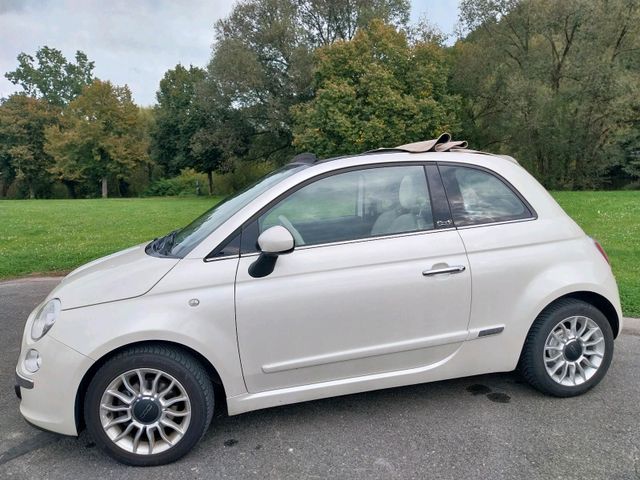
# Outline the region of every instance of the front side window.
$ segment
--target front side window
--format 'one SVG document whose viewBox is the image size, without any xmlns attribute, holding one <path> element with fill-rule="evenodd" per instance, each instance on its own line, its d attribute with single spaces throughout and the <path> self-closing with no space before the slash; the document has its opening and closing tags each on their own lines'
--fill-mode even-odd
<svg viewBox="0 0 640 480">
<path fill-rule="evenodd" d="M 217 204 L 185 227 L 171 235 L 166 250 L 162 253 L 177 257 L 181 257 L 185 255 L 221 225 L 253 200 L 273 186 L 307 167 L 303 165 L 291 164 L 273 172 L 247 188 Z"/>
<path fill-rule="evenodd" d="M 397 166 L 372 168 L 342 173 L 320 179 L 297 190 L 258 218 L 259 233 L 275 225 L 282 225 L 292 233 L 298 246 L 336 242 L 433 229 L 433 219 L 424 168 L 420 166 Z"/>
<path fill-rule="evenodd" d="M 456 226 L 465 226 L 530 218 L 533 214 L 513 190 L 500 179 L 491 173 L 475 168 L 459 166 L 442 165 L 439 167 Z"/>
</svg>

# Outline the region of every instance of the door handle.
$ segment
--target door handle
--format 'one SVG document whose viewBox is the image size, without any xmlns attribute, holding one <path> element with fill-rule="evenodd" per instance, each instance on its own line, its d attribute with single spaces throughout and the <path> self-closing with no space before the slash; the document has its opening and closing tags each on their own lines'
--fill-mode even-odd
<svg viewBox="0 0 640 480">
<path fill-rule="evenodd" d="M 460 273 L 465 271 L 466 267 L 462 265 L 457 265 L 459 266 L 454 266 L 438 268 L 422 271 L 423 276 L 431 276 L 443 274 L 451 274 Z"/>
</svg>

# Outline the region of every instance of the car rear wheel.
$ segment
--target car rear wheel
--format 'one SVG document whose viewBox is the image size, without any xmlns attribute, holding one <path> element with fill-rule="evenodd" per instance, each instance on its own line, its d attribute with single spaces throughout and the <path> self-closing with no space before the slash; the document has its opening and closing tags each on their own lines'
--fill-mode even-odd
<svg viewBox="0 0 640 480">
<path fill-rule="evenodd" d="M 613 355 L 613 333 L 607 318 L 594 306 L 576 299 L 563 299 L 553 304 L 542 312 L 532 326 L 525 343 L 520 363 L 520 369 L 525 379 L 535 388 L 545 393 L 560 397 L 567 397 L 582 394 L 599 383 L 607 372 Z"/>
<path fill-rule="evenodd" d="M 89 432 L 97 444 L 116 460 L 130 465 L 145 466 L 166 464 L 176 460 L 186 454 L 199 440 L 205 432 L 212 418 L 214 403 L 213 388 L 205 370 L 196 359 L 179 349 L 158 345 L 144 345 L 125 350 L 106 362 L 96 373 L 89 385 L 85 399 L 85 421 Z"/>
</svg>

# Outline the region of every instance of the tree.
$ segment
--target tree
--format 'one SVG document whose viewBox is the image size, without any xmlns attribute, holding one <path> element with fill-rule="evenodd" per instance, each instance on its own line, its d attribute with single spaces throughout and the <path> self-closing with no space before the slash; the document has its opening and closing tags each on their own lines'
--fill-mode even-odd
<svg viewBox="0 0 640 480">
<path fill-rule="evenodd" d="M 47 168 L 51 166 L 52 161 L 49 155 L 44 151 L 45 137 L 45 128 L 56 122 L 56 115 L 46 102 L 20 94 L 13 94 L 0 105 L 0 161 L 3 177 L 3 189 L 2 196 L 6 196 L 6 190 L 15 178 L 27 186 L 30 198 L 35 198 L 38 189 L 46 190 L 50 179 Z"/>
<path fill-rule="evenodd" d="M 372 20 L 377 19 L 400 28 L 406 27 L 409 19 L 410 7 L 408 0 L 353 0 L 349 1 L 339 0 L 297 0 L 298 14 L 311 46 L 327 46 L 339 40 L 347 41 L 351 40 L 359 29 L 367 26 Z"/>
<path fill-rule="evenodd" d="M 315 98 L 294 108 L 294 145 L 300 150 L 309 150 L 323 156 L 349 154 L 386 146 L 390 147 L 404 143 L 432 138 L 443 131 L 458 131 L 456 112 L 459 100 L 447 94 L 447 74 L 443 49 L 437 44 L 419 42 L 410 46 L 405 33 L 379 21 L 373 21 L 367 29 L 361 29 L 352 41 L 335 43 L 317 51 Z"/>
<path fill-rule="evenodd" d="M 167 71 L 161 81 L 156 96 L 158 103 L 154 108 L 155 118 L 155 126 L 151 136 L 153 157 L 156 162 L 164 167 L 166 172 L 170 174 L 177 174 L 181 169 L 194 166 L 196 162 L 191 149 L 191 138 L 199 126 L 195 102 L 196 85 L 204 79 L 205 73 L 203 69 L 191 66 L 187 69 L 178 63 L 175 68 Z"/>
<path fill-rule="evenodd" d="M 229 17 L 216 23 L 216 41 L 198 102 L 209 127 L 201 131 L 196 140 L 199 148 L 206 148 L 209 141 L 209 149 L 217 149 L 224 163 L 239 158 L 251 160 L 269 160 L 280 163 L 291 157 L 294 150 L 291 146 L 293 136 L 291 110 L 293 106 L 310 99 L 313 93 L 311 86 L 313 75 L 313 49 L 340 40 L 350 40 L 357 30 L 368 24 L 375 17 L 404 26 L 409 16 L 409 3 L 405 0 L 358 0 L 346 2 L 334 0 L 244 0 L 237 3 Z"/>
<path fill-rule="evenodd" d="M 129 88 L 115 86 L 108 82 L 95 80 L 92 84 L 84 88 L 80 96 L 71 102 L 61 118 L 61 126 L 48 127 L 46 133 L 47 144 L 45 150 L 54 158 L 55 163 L 51 170 L 59 179 L 74 182 L 87 181 L 100 181 L 102 198 L 108 196 L 108 177 L 120 180 L 126 177 L 134 167 L 146 161 L 148 146 L 139 110 L 132 100 Z"/>
<path fill-rule="evenodd" d="M 75 55 L 75 62 L 69 62 L 64 56 L 60 50 L 44 46 L 37 51 L 34 57 L 23 52 L 17 56 L 19 64 L 16 70 L 6 73 L 5 77 L 14 84 L 22 87 L 26 95 L 43 99 L 52 105 L 63 106 L 79 95 L 84 87 L 92 82 L 94 64 L 82 51 L 77 51 Z"/>
<path fill-rule="evenodd" d="M 464 0 L 461 5 L 461 19 L 469 34 L 453 49 L 451 82 L 452 90 L 464 98 L 462 120 L 465 133 L 472 144 L 481 148 L 488 147 L 513 154 L 549 188 L 594 188 L 606 184 L 609 173 L 632 161 L 638 144 L 633 139 L 634 125 L 638 125 L 640 71 L 637 53 L 640 49 L 640 4 L 629 0 L 594 1 L 584 0 L 568 0 L 561 2 L 546 0 Z"/>
</svg>

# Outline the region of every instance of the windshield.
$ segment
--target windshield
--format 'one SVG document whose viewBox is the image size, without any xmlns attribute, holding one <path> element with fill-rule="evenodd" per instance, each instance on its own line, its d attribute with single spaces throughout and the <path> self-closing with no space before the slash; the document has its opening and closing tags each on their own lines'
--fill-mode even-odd
<svg viewBox="0 0 640 480">
<path fill-rule="evenodd" d="M 155 241 L 162 241 L 160 252 L 166 255 L 177 257 L 182 257 L 192 250 L 198 244 L 237 212 L 274 185 L 305 168 L 305 165 L 288 165 L 264 177 L 251 186 L 227 198 L 210 209 L 184 228 Z"/>
</svg>

